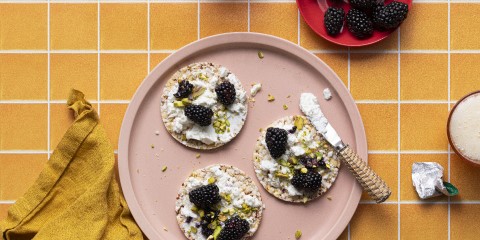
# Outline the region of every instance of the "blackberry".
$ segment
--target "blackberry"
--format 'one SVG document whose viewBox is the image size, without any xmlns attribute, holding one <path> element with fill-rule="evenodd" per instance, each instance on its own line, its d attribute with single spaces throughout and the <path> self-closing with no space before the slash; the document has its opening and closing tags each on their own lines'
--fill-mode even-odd
<svg viewBox="0 0 480 240">
<path fill-rule="evenodd" d="M 195 205 L 203 209 L 208 209 L 217 203 L 221 201 L 221 199 L 219 193 L 219 189 L 217 185 L 213 184 L 209 184 L 195 189 L 189 192 L 189 200 Z"/>
<path fill-rule="evenodd" d="M 380 3 L 384 4 L 383 3 L 383 0 L 378 1 L 376 0 L 350 0 L 350 5 L 354 8 L 356 8 L 364 11 L 369 12 L 374 9 L 374 7 Z"/>
<path fill-rule="evenodd" d="M 352 8 L 349 11 L 346 18 L 347 20 L 347 26 L 349 30 L 352 34 L 358 38 L 363 39 L 368 37 L 372 35 L 373 33 L 373 24 L 366 13 L 360 10 Z"/>
<path fill-rule="evenodd" d="M 249 230 L 250 229 L 249 224 L 246 220 L 242 219 L 237 216 L 233 216 L 235 217 L 232 217 L 226 221 L 224 226 L 220 232 L 217 238 L 217 240 L 240 240 Z"/>
<path fill-rule="evenodd" d="M 174 94 L 174 97 L 178 99 L 185 98 L 186 98 L 192 93 L 193 89 L 193 85 L 186 80 L 182 80 L 184 81 L 179 82 L 179 84 L 178 88 L 177 93 Z"/>
<path fill-rule="evenodd" d="M 284 154 L 286 152 L 286 148 L 288 136 L 288 134 L 286 130 L 279 128 L 275 128 L 271 127 L 267 129 L 265 140 L 270 154 L 273 158 L 277 158 Z"/>
<path fill-rule="evenodd" d="M 288 132 L 292 134 L 296 132 L 297 128 L 296 126 L 293 126 L 292 129 L 291 128 Z"/>
<path fill-rule="evenodd" d="M 234 102 L 236 97 L 236 93 L 235 86 L 231 83 L 227 81 L 224 81 L 215 87 L 215 93 L 216 91 L 218 101 L 222 103 L 222 104 L 226 106 L 230 105 Z"/>
<path fill-rule="evenodd" d="M 333 36 L 338 34 L 342 32 L 345 18 L 345 13 L 343 9 L 341 8 L 333 7 L 329 7 L 325 13 L 324 16 L 324 24 L 328 34 Z"/>
<path fill-rule="evenodd" d="M 194 122 L 200 125 L 201 126 L 206 126 L 210 125 L 212 121 L 213 112 L 210 108 L 204 107 L 200 105 L 196 105 L 192 104 L 185 107 L 184 112 L 185 116 Z"/>
<path fill-rule="evenodd" d="M 317 191 L 320 187 L 321 185 L 322 179 L 321 175 L 317 172 L 313 170 L 309 170 L 307 173 L 303 173 L 299 171 L 296 172 L 291 180 L 291 183 L 295 188 L 306 191 L 311 192 Z"/>
<path fill-rule="evenodd" d="M 203 235 L 207 238 L 214 233 L 214 229 L 208 227 L 209 224 L 217 220 L 219 212 L 218 210 L 213 210 L 215 211 L 210 210 L 208 211 L 206 211 L 206 212 L 200 221 L 200 225 L 202 234 Z"/>
<path fill-rule="evenodd" d="M 327 168 L 326 164 L 323 158 L 322 159 L 318 161 L 318 166 L 325 169 L 326 168 Z"/>
<path fill-rule="evenodd" d="M 317 159 L 315 158 L 307 157 L 303 157 L 300 161 L 302 165 L 304 165 L 306 168 L 311 169 L 317 168 L 319 165 L 319 163 Z"/>
<path fill-rule="evenodd" d="M 186 223 L 190 223 L 191 222 L 193 218 L 190 216 L 189 215 L 186 219 Z"/>
<path fill-rule="evenodd" d="M 406 19 L 408 12 L 408 5 L 404 3 L 394 1 L 384 7 L 377 7 L 374 12 L 373 17 L 373 21 L 376 27 L 381 30 L 388 30 L 396 28 Z"/>
</svg>

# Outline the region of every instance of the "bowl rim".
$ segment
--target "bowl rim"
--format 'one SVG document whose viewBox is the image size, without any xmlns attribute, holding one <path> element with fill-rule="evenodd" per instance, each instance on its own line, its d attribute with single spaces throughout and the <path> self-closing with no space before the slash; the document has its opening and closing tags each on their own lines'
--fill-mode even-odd
<svg viewBox="0 0 480 240">
<path fill-rule="evenodd" d="M 476 90 L 464 96 L 455 103 L 455 104 L 450 111 L 449 114 L 447 122 L 447 137 L 450 145 L 453 150 L 460 158 L 472 163 L 477 166 L 480 166 L 480 161 L 472 159 L 462 154 L 456 147 L 451 138 L 450 130 L 450 126 L 451 120 L 453 113 L 458 106 L 460 104 L 466 99 L 473 95 L 480 94 L 480 90 Z"/>
</svg>

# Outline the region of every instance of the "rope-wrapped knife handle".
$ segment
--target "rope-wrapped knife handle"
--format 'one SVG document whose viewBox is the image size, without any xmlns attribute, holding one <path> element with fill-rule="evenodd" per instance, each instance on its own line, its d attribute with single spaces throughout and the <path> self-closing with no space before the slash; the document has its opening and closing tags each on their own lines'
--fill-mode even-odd
<svg viewBox="0 0 480 240">
<path fill-rule="evenodd" d="M 378 203 L 381 203 L 388 199 L 391 194 L 391 190 L 387 185 L 351 148 L 347 144 L 347 146 L 340 150 L 340 154 L 343 158 L 346 165 L 356 178 L 363 188 L 369 195 L 373 199 Z"/>
</svg>

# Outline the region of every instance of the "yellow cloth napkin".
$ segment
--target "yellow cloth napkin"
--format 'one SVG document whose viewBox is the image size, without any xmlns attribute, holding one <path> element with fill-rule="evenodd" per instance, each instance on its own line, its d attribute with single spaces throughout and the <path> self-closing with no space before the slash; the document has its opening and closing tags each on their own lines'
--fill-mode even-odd
<svg viewBox="0 0 480 240">
<path fill-rule="evenodd" d="M 116 179 L 114 168 L 115 160 L 113 151 L 103 127 L 98 123 L 98 116 L 89 102 L 84 99 L 84 94 L 73 89 L 67 103 L 69 109 L 73 110 L 76 119 L 56 148 L 39 177 L 22 198 L 18 199 L 14 205 L 9 208 L 7 219 L 0 223 L 3 238 L 8 240 L 31 239 L 101 239 L 143 239 L 143 235 L 134 221 L 123 197 Z"/>
</svg>

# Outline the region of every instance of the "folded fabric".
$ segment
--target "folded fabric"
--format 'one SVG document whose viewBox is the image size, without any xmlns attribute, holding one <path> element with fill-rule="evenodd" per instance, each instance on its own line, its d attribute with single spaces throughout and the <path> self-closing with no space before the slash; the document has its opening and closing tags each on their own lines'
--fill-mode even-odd
<svg viewBox="0 0 480 240">
<path fill-rule="evenodd" d="M 89 102 L 84 99 L 84 93 L 73 89 L 67 103 L 69 109 L 73 110 L 75 115 L 75 121 L 67 131 L 36 181 L 28 190 L 23 197 L 19 198 L 9 210 L 7 218 L 0 224 L 3 239 L 11 240 L 32 239 L 47 239 L 51 240 L 60 239 L 113 239 L 117 240 L 126 239 L 143 239 L 143 235 L 133 219 L 121 192 L 115 176 L 115 160 L 113 150 L 103 128 L 98 122 L 98 116 Z"/>
</svg>

